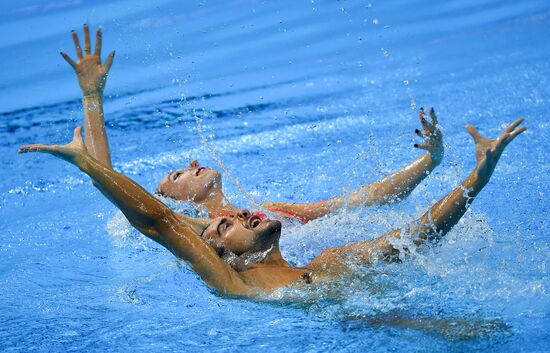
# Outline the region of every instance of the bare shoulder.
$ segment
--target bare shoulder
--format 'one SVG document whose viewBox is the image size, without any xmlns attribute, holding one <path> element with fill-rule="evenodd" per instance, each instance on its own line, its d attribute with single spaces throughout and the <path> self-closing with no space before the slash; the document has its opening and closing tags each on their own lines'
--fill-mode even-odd
<svg viewBox="0 0 550 353">
<path fill-rule="evenodd" d="M 308 264 L 305 266 L 309 269 L 313 271 L 318 274 L 331 272 L 340 270 L 345 267 L 345 246 L 340 247 L 336 247 L 328 248 L 324 250 Z"/>
<path fill-rule="evenodd" d="M 336 247 L 328 248 L 310 262 L 306 267 L 312 270 L 317 275 L 322 277 L 329 276 L 339 276 L 348 271 L 353 265 L 368 265 L 373 263 L 376 259 L 375 244 L 370 240 L 368 241 L 359 241 Z"/>
<path fill-rule="evenodd" d="M 291 284 L 307 277 L 310 271 L 310 270 L 304 268 L 282 267 L 277 267 L 267 266 L 265 267 L 258 267 L 249 269 L 239 273 L 245 283 L 251 288 L 261 292 L 268 293 L 280 288 L 289 286 Z"/>
</svg>

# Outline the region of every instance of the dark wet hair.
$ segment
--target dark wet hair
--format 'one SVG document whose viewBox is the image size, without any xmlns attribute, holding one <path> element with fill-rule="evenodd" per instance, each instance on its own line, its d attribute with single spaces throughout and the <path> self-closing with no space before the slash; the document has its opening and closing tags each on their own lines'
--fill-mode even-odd
<svg viewBox="0 0 550 353">
<path fill-rule="evenodd" d="M 223 257 L 226 251 L 226 250 L 223 246 L 219 245 L 212 244 L 212 242 L 205 240 L 205 242 L 209 245 L 215 250 L 218 255 L 218 256 Z M 200 234 L 200 239 L 201 237 L 204 241 L 204 237 L 203 237 L 206 230 L 210 224 L 204 228 Z"/>
<path fill-rule="evenodd" d="M 166 197 L 165 193 L 161 190 L 159 186 L 157 186 L 155 193 L 157 195 L 161 196 Z"/>
</svg>

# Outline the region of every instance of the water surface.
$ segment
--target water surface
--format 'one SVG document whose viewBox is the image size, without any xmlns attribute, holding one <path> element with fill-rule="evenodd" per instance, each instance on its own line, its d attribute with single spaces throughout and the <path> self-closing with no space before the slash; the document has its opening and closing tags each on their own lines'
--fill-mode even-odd
<svg viewBox="0 0 550 353">
<path fill-rule="evenodd" d="M 277 1 L 179 2 L 181 1 L 3 1 L 0 5 L 0 41 L 2 76 L 0 84 L 0 347 L 6 351 L 234 351 L 475 351 L 547 351 L 550 312 L 548 196 L 549 189 L 550 5 L 544 1 Z M 314 201 L 346 192 L 402 167 L 421 153 L 412 148 L 419 106 L 434 106 L 439 114 L 447 146 L 444 162 L 402 204 L 360 209 L 282 230 L 283 255 L 297 265 L 306 263 L 326 247 L 378 236 L 411 220 L 461 182 L 475 164 L 473 143 L 462 126 L 471 121 L 487 136 L 497 136 L 503 125 L 523 115 L 529 130 L 508 147 L 491 181 L 459 224 L 441 243 L 403 263 L 358 269 L 362 280 L 340 284 L 340 300 L 320 299 L 310 293 L 283 293 L 281 304 L 223 298 L 211 292 L 183 262 L 129 228 L 114 208 L 75 167 L 46 155 L 16 155 L 17 145 L 36 142 L 59 143 L 69 141 L 73 128 L 83 121 L 77 81 L 58 51 L 73 53 L 70 29 L 80 30 L 84 22 L 104 30 L 104 55 L 116 48 L 117 54 L 106 88 L 105 113 L 114 166 L 151 191 L 165 172 L 186 165 L 192 157 L 224 171 L 224 189 L 233 201 L 244 208 L 265 200 Z M 408 329 L 395 322 L 397 316 L 434 324 Z M 300 299 L 300 304 L 288 305 L 288 298 Z M 466 338 L 472 330 L 479 338 Z"/>
</svg>

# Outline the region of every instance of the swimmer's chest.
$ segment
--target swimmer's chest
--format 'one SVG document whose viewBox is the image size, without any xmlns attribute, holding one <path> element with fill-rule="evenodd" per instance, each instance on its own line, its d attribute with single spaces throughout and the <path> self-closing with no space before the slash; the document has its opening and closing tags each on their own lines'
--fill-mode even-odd
<svg viewBox="0 0 550 353">
<path fill-rule="evenodd" d="M 267 291 L 270 291 L 296 283 L 300 282 L 309 283 L 311 279 L 308 269 L 291 268 L 281 267 L 261 267 L 249 269 L 241 273 L 246 282 Z"/>
</svg>

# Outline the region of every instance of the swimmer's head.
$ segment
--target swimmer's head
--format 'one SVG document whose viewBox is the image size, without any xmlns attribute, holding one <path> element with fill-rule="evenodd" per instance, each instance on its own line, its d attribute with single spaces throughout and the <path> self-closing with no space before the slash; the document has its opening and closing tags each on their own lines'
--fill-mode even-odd
<svg viewBox="0 0 550 353">
<path fill-rule="evenodd" d="M 170 172 L 164 176 L 157 187 L 157 193 L 181 201 L 186 201 L 201 202 L 217 193 L 222 193 L 222 185 L 221 176 L 219 172 L 215 170 L 200 166 L 197 160 L 190 162 L 186 169 L 181 169 Z"/>
<path fill-rule="evenodd" d="M 281 222 L 267 219 L 265 215 L 258 213 L 251 213 L 244 210 L 234 215 L 223 217 L 218 217 L 212 220 L 202 233 L 202 238 L 216 250 L 221 257 L 228 252 L 237 256 L 245 254 L 250 254 L 266 252 L 273 248 L 278 248 L 281 231 Z"/>
</svg>

